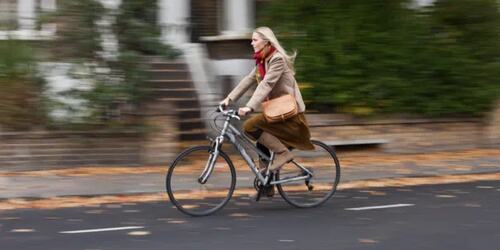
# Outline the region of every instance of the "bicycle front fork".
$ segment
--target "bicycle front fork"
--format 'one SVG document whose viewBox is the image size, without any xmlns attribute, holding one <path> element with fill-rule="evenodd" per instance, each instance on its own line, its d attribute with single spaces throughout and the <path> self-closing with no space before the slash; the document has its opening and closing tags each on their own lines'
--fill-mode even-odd
<svg viewBox="0 0 500 250">
<path fill-rule="evenodd" d="M 221 137 L 217 137 L 216 139 L 212 141 L 212 146 L 210 152 L 209 150 L 210 155 L 208 160 L 202 173 L 198 179 L 199 184 L 205 184 L 210 176 L 215 166 L 216 161 L 218 156 L 219 156 L 219 150 L 220 150 L 223 138 Z"/>
</svg>

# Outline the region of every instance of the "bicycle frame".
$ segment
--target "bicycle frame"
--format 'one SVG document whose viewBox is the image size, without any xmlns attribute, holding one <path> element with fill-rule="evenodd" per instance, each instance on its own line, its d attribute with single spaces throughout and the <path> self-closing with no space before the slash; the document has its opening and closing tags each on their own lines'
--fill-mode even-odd
<svg viewBox="0 0 500 250">
<path fill-rule="evenodd" d="M 274 153 L 271 151 L 271 157 L 269 157 L 254 145 L 249 138 L 248 138 L 231 124 L 231 118 L 240 119 L 235 110 L 223 111 L 221 107 L 217 109 L 221 111 L 226 118 L 222 129 L 220 135 L 216 137 L 213 141 L 212 151 L 204 169 L 198 180 L 202 184 L 206 183 L 215 166 L 215 162 L 219 154 L 222 145 L 227 137 L 231 143 L 247 163 L 251 170 L 260 181 L 264 184 L 268 183 L 270 176 L 268 168 L 264 177 L 258 169 L 251 156 L 247 152 L 243 144 L 245 144 L 262 158 L 268 161 L 269 166 L 272 162 L 274 158 Z M 303 180 L 308 180 L 313 177 L 313 173 L 309 170 L 293 160 L 292 163 L 306 173 L 306 174 L 299 176 L 286 178 L 281 180 L 269 182 L 271 185 Z"/>
</svg>

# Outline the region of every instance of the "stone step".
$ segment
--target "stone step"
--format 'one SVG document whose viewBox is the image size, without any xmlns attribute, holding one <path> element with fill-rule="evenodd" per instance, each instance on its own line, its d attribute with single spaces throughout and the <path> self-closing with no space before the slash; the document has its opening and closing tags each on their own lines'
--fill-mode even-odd
<svg viewBox="0 0 500 250">
<path fill-rule="evenodd" d="M 175 111 L 179 113 L 186 112 L 200 112 L 200 108 L 198 107 L 192 108 L 182 107 L 178 107 L 180 108 L 176 108 Z"/>
<path fill-rule="evenodd" d="M 197 121 L 187 120 L 188 121 L 182 120 L 178 122 L 179 128 L 181 131 L 195 129 L 200 129 L 205 128 L 205 124 L 200 120 L 202 119 L 197 119 Z"/>
<path fill-rule="evenodd" d="M 171 89 L 178 89 L 193 88 L 193 85 L 191 80 L 185 79 L 152 79 L 145 82 L 144 82 L 143 86 L 146 88 Z"/>
<path fill-rule="evenodd" d="M 103 141 L 126 140 L 130 141 L 140 136 L 140 132 L 121 132 L 117 133 L 107 132 L 94 131 L 90 132 L 68 131 L 24 131 L 20 132 L 19 131 L 15 132 L 0 132 L 0 141 L 2 144 L 9 140 L 16 141 L 22 141 L 23 143 L 28 140 L 50 140 L 51 142 L 56 140 L 59 142 L 68 142 L 69 140 L 76 141 L 83 143 L 97 141 Z"/>
<path fill-rule="evenodd" d="M 135 154 L 138 150 L 133 151 L 135 152 L 120 151 L 110 152 L 106 152 L 99 150 L 93 150 L 95 151 L 86 152 L 82 152 L 79 154 L 75 154 L 71 152 L 66 151 L 66 152 L 59 153 L 55 152 L 40 152 L 36 154 L 32 154 L 28 152 L 21 152 L 17 154 L 13 155 L 0 155 L 0 160 L 2 160 L 12 158 L 19 158 L 38 157 L 42 158 L 59 157 L 83 157 L 96 156 L 119 155 L 128 155 Z"/>
<path fill-rule="evenodd" d="M 197 94 L 196 89 L 192 88 L 167 89 L 165 88 L 145 88 L 146 91 L 154 98 L 177 97 L 175 98 L 197 98 Z"/>
<path fill-rule="evenodd" d="M 199 118 L 200 116 L 200 112 L 201 112 L 199 108 L 194 108 L 192 109 L 177 109 L 176 112 L 179 118 L 182 119 L 186 119 Z"/>
<path fill-rule="evenodd" d="M 205 128 L 201 129 L 196 129 L 185 131 L 183 131 L 179 132 L 179 139 L 183 141 L 196 141 L 206 139 L 207 132 Z"/>
<path fill-rule="evenodd" d="M 193 108 L 197 108 L 198 110 L 200 109 L 200 105 L 198 101 L 179 101 L 174 103 L 174 104 L 176 107 Z"/>
<path fill-rule="evenodd" d="M 21 155 L 48 155 L 71 154 L 83 154 L 106 153 L 128 153 L 132 154 L 138 151 L 138 147 L 132 147 L 110 148 L 74 148 L 68 147 L 58 148 L 50 146 L 50 148 L 46 147 L 42 148 L 31 148 L 27 147 L 6 149 L 0 149 L 0 157 L 11 157 Z"/>
<path fill-rule="evenodd" d="M 162 80 L 166 79 L 173 80 L 189 80 L 191 77 L 189 71 L 185 70 L 171 69 L 152 69 L 148 71 L 148 72 L 153 80 Z"/>
<path fill-rule="evenodd" d="M 95 149 L 110 148 L 115 148 L 119 150 L 129 148 L 133 142 L 128 140 L 124 141 L 106 142 L 102 141 L 93 141 L 90 143 L 61 143 L 52 139 L 41 142 L 37 140 L 22 141 L 12 142 L 4 142 L 0 144 L 0 150 L 31 150 L 46 149 L 46 150 L 63 148 L 61 149 L 80 149 L 91 148 Z"/>
<path fill-rule="evenodd" d="M 204 133 L 200 133 L 196 134 L 181 134 L 179 137 L 180 140 L 185 141 L 195 141 L 200 140 L 206 137 L 206 134 Z"/>
<path fill-rule="evenodd" d="M 159 98 L 158 101 L 175 102 L 182 102 L 187 101 L 191 102 L 196 101 L 197 103 L 198 99 L 199 98 L 190 98 L 174 97 L 167 97 L 165 98 Z"/>
<path fill-rule="evenodd" d="M 62 166 L 66 167 L 71 166 L 114 166 L 138 166 L 137 162 L 140 160 L 138 156 L 134 158 L 123 158 L 125 157 L 114 159 L 94 159 L 90 158 L 84 159 L 51 159 L 31 161 L 32 160 L 0 161 L 3 168 L 12 168 L 16 170 L 16 171 L 33 170 L 39 167 L 41 171 L 48 169 L 53 166 L 54 168 Z"/>
<path fill-rule="evenodd" d="M 200 122 L 204 123 L 206 121 L 203 119 L 198 117 L 196 118 L 181 118 L 180 121 L 191 122 Z"/>
<path fill-rule="evenodd" d="M 177 107 L 194 108 L 198 108 L 200 107 L 199 102 L 197 98 L 178 98 L 174 97 L 172 98 L 158 98 L 157 101 L 161 102 L 165 102 L 172 103 Z"/>
<path fill-rule="evenodd" d="M 151 63 L 151 70 L 188 70 L 188 69 L 187 65 L 183 62 L 171 62 L 157 61 Z"/>
<path fill-rule="evenodd" d="M 358 150 L 365 149 L 363 150 L 374 149 L 379 149 L 385 144 L 389 143 L 390 141 L 386 139 L 355 139 L 353 140 L 333 140 L 323 141 L 324 143 L 333 148 L 337 150 Z"/>
<path fill-rule="evenodd" d="M 182 150 L 196 146 L 200 146 L 210 145 L 210 141 L 208 139 L 206 135 L 204 137 L 197 140 L 183 141 L 181 141 L 178 145 L 179 149 Z"/>
<path fill-rule="evenodd" d="M 202 139 L 206 137 L 205 123 L 201 118 L 200 104 L 197 91 L 192 81 L 187 65 L 181 61 L 167 62 L 163 61 L 159 58 L 153 57 L 150 70 L 151 80 L 144 84 L 146 90 L 153 96 L 155 101 L 166 102 L 171 102 L 174 106 L 174 112 L 178 118 L 178 132 L 176 133 L 180 141 L 188 141 Z"/>
<path fill-rule="evenodd" d="M 6 161 L 23 160 L 30 160 L 36 162 L 51 159 L 67 160 L 76 159 L 118 159 L 123 158 L 138 157 L 137 151 L 133 153 L 127 152 L 120 152 L 100 153 L 92 152 L 94 153 L 78 154 L 69 153 L 63 154 L 44 154 L 30 155 L 32 154 L 18 155 L 0 156 L 0 162 Z"/>
</svg>

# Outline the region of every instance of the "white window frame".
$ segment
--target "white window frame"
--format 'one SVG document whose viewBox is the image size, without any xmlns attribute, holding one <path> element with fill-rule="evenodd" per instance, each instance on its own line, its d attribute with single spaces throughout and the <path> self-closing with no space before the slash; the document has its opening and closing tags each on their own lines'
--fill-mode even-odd
<svg viewBox="0 0 500 250">
<path fill-rule="evenodd" d="M 18 0 L 17 11 L 17 17 L 18 21 L 17 30 L 4 31 L 0 31 L 0 40 L 6 40 L 10 39 L 17 40 L 50 40 L 55 37 L 56 29 L 56 24 L 51 23 L 41 24 L 41 28 L 37 30 L 36 25 L 37 12 L 36 5 L 40 6 L 40 10 L 44 12 L 49 12 L 57 10 L 56 0 Z"/>
</svg>

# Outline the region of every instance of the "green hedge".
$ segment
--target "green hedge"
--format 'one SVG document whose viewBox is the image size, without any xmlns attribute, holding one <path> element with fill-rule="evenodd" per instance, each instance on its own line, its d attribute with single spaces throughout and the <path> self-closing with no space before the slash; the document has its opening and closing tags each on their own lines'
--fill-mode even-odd
<svg viewBox="0 0 500 250">
<path fill-rule="evenodd" d="M 36 73 L 36 61 L 33 55 L 33 50 L 28 46 L 22 43 L 15 41 L 7 40 L 0 42 L 0 127 L 4 130 L 14 130 L 29 129 L 38 126 L 43 125 L 46 120 L 46 115 L 44 107 L 44 100 L 41 95 L 45 83 Z"/>
<path fill-rule="evenodd" d="M 478 116 L 489 110 L 500 92 L 500 14 L 495 0 L 437 0 L 434 5 L 419 9 L 411 4 L 415 1 L 399 0 L 285 0 L 275 0 L 259 7 L 257 24 L 271 26 L 288 49 L 298 49 L 298 56 L 296 61 L 297 77 L 304 90 L 304 94 L 309 108 L 329 112 L 344 112 L 362 115 L 407 114 L 430 116 Z"/>
</svg>

